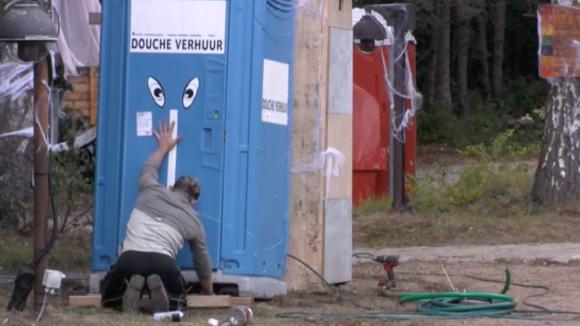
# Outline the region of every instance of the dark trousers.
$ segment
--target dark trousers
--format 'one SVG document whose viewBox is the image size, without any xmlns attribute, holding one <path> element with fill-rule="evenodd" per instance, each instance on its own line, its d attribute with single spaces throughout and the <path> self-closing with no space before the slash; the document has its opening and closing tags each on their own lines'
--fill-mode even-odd
<svg viewBox="0 0 580 326">
<path fill-rule="evenodd" d="M 122 305 L 122 298 L 132 275 L 138 274 L 146 278 L 153 274 L 158 274 L 162 280 L 170 300 L 170 310 L 178 309 L 183 305 L 186 294 L 186 285 L 179 269 L 176 264 L 174 259 L 164 254 L 148 252 L 126 251 L 117 260 L 105 277 L 101 285 L 102 305 L 106 307 L 120 309 Z"/>
</svg>

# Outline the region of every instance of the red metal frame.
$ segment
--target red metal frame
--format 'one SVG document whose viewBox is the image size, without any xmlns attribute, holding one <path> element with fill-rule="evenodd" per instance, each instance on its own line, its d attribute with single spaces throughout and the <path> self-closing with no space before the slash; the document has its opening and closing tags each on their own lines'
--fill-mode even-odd
<svg viewBox="0 0 580 326">
<path fill-rule="evenodd" d="M 355 42 L 353 50 L 353 161 L 353 205 L 357 206 L 370 199 L 389 196 L 389 147 L 391 134 L 390 125 L 390 108 L 389 95 L 384 83 L 384 69 L 381 50 L 388 68 L 389 53 L 390 49 L 385 46 L 376 48 L 371 52 L 364 52 Z M 412 192 L 412 184 L 409 180 L 415 175 L 416 167 L 416 120 L 413 116 L 406 131 L 406 141 L 404 149 L 404 171 L 406 179 L 405 194 L 407 198 Z M 416 51 L 414 42 L 409 42 L 407 49 L 414 79 L 416 75 L 415 58 Z M 411 110 L 411 100 L 405 100 L 405 110 Z"/>
</svg>

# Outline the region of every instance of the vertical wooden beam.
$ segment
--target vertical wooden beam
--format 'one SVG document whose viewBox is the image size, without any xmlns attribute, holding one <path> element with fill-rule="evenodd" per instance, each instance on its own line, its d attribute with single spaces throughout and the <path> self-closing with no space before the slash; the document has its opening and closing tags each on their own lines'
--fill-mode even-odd
<svg viewBox="0 0 580 326">
<path fill-rule="evenodd" d="M 97 76 L 98 67 L 90 67 L 89 70 L 89 120 L 91 125 L 95 127 L 97 120 L 97 110 L 98 88 L 98 74 Z"/>
<path fill-rule="evenodd" d="M 49 114 L 49 90 L 48 86 L 49 72 L 49 63 L 47 55 L 43 59 L 34 64 L 34 139 L 33 143 L 34 153 L 34 176 L 33 213 L 34 217 L 33 232 L 33 253 L 35 266 L 34 289 L 34 296 L 33 300 L 35 309 L 40 309 L 43 303 L 43 299 L 44 291 L 42 283 L 44 272 L 48 265 L 48 257 L 45 252 L 47 244 L 46 238 L 47 230 L 47 222 L 49 203 L 49 150 L 47 141 Z"/>
<path fill-rule="evenodd" d="M 323 194 L 320 190 L 323 183 L 323 175 L 321 170 L 316 168 L 320 153 L 325 145 L 323 134 L 323 124 L 326 110 L 321 75 L 326 72 L 322 64 L 323 29 L 324 3 L 328 0 L 310 0 L 296 11 L 293 120 L 292 141 L 292 180 L 289 234 L 289 253 L 301 259 L 317 271 L 321 271 L 323 264 Z M 321 282 L 307 269 L 292 259 L 287 259 L 286 281 L 290 290 L 300 290 L 310 288 L 312 284 Z"/>
<path fill-rule="evenodd" d="M 301 259 L 320 274 L 324 273 L 325 241 L 325 206 L 327 197 L 325 167 L 320 165 L 320 154 L 328 148 L 328 120 L 329 42 L 330 26 L 351 28 L 351 5 L 345 0 L 341 5 L 335 0 L 311 0 L 297 10 L 294 82 L 294 102 L 292 151 L 292 164 L 294 172 L 292 178 L 292 195 L 290 223 L 289 253 Z M 291 259 L 288 259 L 286 279 L 290 290 L 303 290 L 322 283 L 313 273 Z"/>
</svg>

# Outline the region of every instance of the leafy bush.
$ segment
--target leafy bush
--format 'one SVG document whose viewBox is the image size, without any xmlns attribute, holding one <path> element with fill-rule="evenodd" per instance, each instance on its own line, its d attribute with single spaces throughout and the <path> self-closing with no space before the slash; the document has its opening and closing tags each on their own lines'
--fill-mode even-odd
<svg viewBox="0 0 580 326">
<path fill-rule="evenodd" d="M 75 148 L 74 145 L 75 136 L 80 132 L 88 128 L 87 121 L 83 118 L 75 117 L 70 113 L 65 116 L 59 127 L 60 138 L 68 143 L 70 150 L 53 155 L 52 166 L 52 174 L 53 190 L 60 220 L 60 229 L 62 233 L 73 227 L 85 226 L 92 224 L 91 216 L 92 204 L 92 196 L 94 173 L 94 156 L 95 150 L 94 145 L 89 145 L 84 148 Z"/>
<path fill-rule="evenodd" d="M 387 211 L 391 208 L 392 204 L 392 200 L 389 196 L 384 198 L 378 198 L 370 199 L 366 201 L 358 207 L 354 208 L 353 213 L 354 217 L 370 215 L 379 212 L 383 212 Z"/>
<path fill-rule="evenodd" d="M 470 145 L 486 142 L 493 137 L 506 128 L 508 119 L 496 112 L 493 106 L 487 106 L 483 101 L 472 101 L 472 113 L 470 117 L 464 120 L 460 120 L 452 107 L 441 105 L 434 106 L 434 108 L 427 112 L 421 110 L 418 116 L 418 137 L 421 144 L 441 143 L 460 148 Z"/>
<path fill-rule="evenodd" d="M 459 150 L 459 153 L 469 156 L 475 157 L 486 160 L 496 160 L 502 158 L 524 157 L 537 156 L 540 152 L 540 142 L 527 142 L 516 139 L 515 133 L 515 129 L 508 129 L 500 134 L 492 140 L 491 144 L 487 145 L 483 143 L 475 145 L 468 145 L 465 149 Z"/>
<path fill-rule="evenodd" d="M 486 100 L 479 92 L 470 92 L 470 100 L 471 114 L 466 120 L 460 120 L 453 106 L 436 104 L 426 111 L 419 111 L 418 118 L 418 127 L 417 131 L 420 144 L 428 144 L 435 143 L 446 144 L 458 148 L 464 148 L 471 145 L 488 146 L 503 133 L 510 129 L 514 129 L 513 134 L 510 138 L 509 142 L 533 143 L 538 146 L 541 140 L 544 118 L 542 109 L 547 95 L 546 83 L 541 80 L 529 80 L 521 78 L 506 81 L 505 94 L 501 100 L 495 101 Z"/>
<path fill-rule="evenodd" d="M 416 194 L 411 199 L 411 207 L 415 210 L 425 213 L 439 213 L 463 211 L 482 213 L 495 212 L 501 214 L 505 214 L 512 210 L 520 208 L 531 203 L 529 195 L 533 180 L 533 165 L 528 164 L 496 163 L 489 161 L 466 165 L 455 179 L 450 177 L 447 168 L 443 167 L 429 176 L 415 181 Z"/>
<path fill-rule="evenodd" d="M 516 79 L 506 80 L 504 94 L 502 98 L 498 103 L 500 109 L 506 112 L 506 114 L 512 117 L 521 117 L 528 114 L 532 114 L 534 110 L 544 105 L 548 94 L 548 83 L 541 79 L 528 80 L 528 79 L 521 77 Z"/>
</svg>

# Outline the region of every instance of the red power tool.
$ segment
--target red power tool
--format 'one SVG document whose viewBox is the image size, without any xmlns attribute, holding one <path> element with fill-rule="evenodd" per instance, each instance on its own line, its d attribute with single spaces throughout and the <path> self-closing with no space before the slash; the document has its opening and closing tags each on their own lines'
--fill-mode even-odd
<svg viewBox="0 0 580 326">
<path fill-rule="evenodd" d="M 378 284 L 380 290 L 385 291 L 396 287 L 395 277 L 394 272 L 394 267 L 399 264 L 399 256 L 391 255 L 387 256 L 385 255 L 375 256 L 374 261 L 375 261 L 383 265 L 384 270 L 387 274 L 387 276 L 379 281 Z"/>
</svg>

